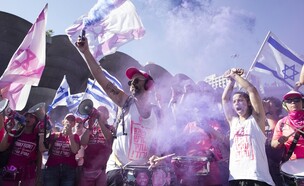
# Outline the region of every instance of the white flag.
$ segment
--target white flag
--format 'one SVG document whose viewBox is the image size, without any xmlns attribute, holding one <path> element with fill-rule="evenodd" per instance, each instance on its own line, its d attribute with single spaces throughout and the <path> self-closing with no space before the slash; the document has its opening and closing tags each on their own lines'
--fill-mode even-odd
<svg viewBox="0 0 304 186">
<path fill-rule="evenodd" d="M 70 27 L 65 31 L 73 45 L 77 40 L 79 35 L 81 35 L 82 30 L 86 30 L 86 37 L 88 38 L 88 42 L 90 50 L 96 60 L 99 61 L 103 57 L 110 54 L 114 53 L 121 46 L 129 41 L 136 39 L 140 39 L 144 36 L 145 32 L 143 25 L 138 15 L 137 15 L 135 7 L 130 0 L 108 0 L 110 1 L 99 0 L 94 7 L 90 10 L 88 14 L 81 17 Z"/>
<path fill-rule="evenodd" d="M 58 106 L 67 106 L 67 99 L 70 95 L 70 88 L 66 79 L 66 75 L 64 75 L 63 79 L 60 85 L 57 90 L 54 98 L 51 105 L 49 106 L 48 113 L 53 109 L 57 107 Z"/>
<path fill-rule="evenodd" d="M 77 110 L 79 105 L 83 99 L 85 93 L 84 92 L 80 92 L 82 93 L 73 94 L 67 97 L 67 106 L 70 112 L 75 113 L 77 113 Z"/>
<path fill-rule="evenodd" d="M 295 83 L 299 80 L 299 76 L 303 65 L 304 64 L 304 60 L 300 58 L 297 54 L 290 49 L 277 38 L 273 33 L 269 32 L 254 62 L 252 70 L 258 71 L 259 72 L 266 73 L 271 75 L 277 79 L 283 82 L 291 88 L 295 87 Z"/>
<path fill-rule="evenodd" d="M 95 108 L 96 108 L 102 105 L 105 106 L 107 106 L 110 112 L 113 111 L 115 111 L 117 107 L 115 103 L 111 100 L 103 89 L 95 80 L 89 79 L 88 80 L 87 88 L 85 92 L 84 99 L 91 99 L 93 102 Z"/>
<path fill-rule="evenodd" d="M 46 5 L 39 15 L 36 21 L 32 26 L 25 37 L 23 41 L 12 57 L 9 63 L 7 68 L 3 74 L 0 79 L 0 87 L 2 96 L 9 100 L 10 108 L 14 110 L 22 110 L 26 104 L 28 99 L 31 88 L 31 86 L 38 86 L 39 82 L 45 66 L 46 35 L 45 31 L 47 15 L 47 11 L 48 5 Z"/>
</svg>

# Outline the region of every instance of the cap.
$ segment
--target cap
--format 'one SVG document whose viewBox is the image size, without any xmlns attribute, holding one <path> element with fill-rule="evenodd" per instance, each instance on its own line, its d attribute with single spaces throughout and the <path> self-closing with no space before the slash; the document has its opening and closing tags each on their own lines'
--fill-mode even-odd
<svg viewBox="0 0 304 186">
<path fill-rule="evenodd" d="M 75 119 L 77 118 L 73 115 L 75 114 L 69 113 L 65 116 L 65 119 L 69 120 L 67 119 L 69 119 L 73 121 L 77 120 Z"/>
<path fill-rule="evenodd" d="M 105 106 L 100 106 L 96 109 L 100 112 L 109 112 L 107 107 Z"/>
<path fill-rule="evenodd" d="M 148 73 L 138 69 L 134 67 L 131 67 L 126 70 L 126 75 L 129 79 L 133 79 L 132 78 L 135 74 L 139 74 L 145 77 L 147 79 L 152 77 L 148 74 Z"/>
<path fill-rule="evenodd" d="M 75 122 L 78 123 L 82 123 L 83 121 L 83 119 L 79 117 L 76 117 Z"/>
<path fill-rule="evenodd" d="M 291 97 L 296 98 L 302 98 L 302 94 L 300 92 L 293 90 L 290 91 L 283 96 L 283 100 L 285 100 L 291 98 Z"/>
</svg>

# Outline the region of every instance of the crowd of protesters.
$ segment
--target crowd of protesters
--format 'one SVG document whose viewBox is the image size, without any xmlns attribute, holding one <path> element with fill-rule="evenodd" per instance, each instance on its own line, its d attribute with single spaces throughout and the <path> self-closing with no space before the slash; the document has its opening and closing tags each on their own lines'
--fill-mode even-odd
<svg viewBox="0 0 304 186">
<path fill-rule="evenodd" d="M 62 122 L 64 128 L 56 132 L 54 128 L 46 130 L 48 121 L 52 126 L 52 119 L 47 116 L 43 119 L 30 109 L 22 114 L 14 111 L 8 112 L 6 98 L 1 98 L 1 104 L 0 125 L 0 151 L 2 157 L 7 156 L 7 160 L 1 167 L 0 185 L 8 186 L 27 185 L 65 186 L 100 185 L 170 185 L 185 186 L 206 185 L 210 186 L 223 185 L 255 185 L 259 186 L 270 185 L 298 185 L 302 181 L 294 176 L 289 171 L 290 166 L 296 170 L 302 161 L 296 162 L 304 157 L 303 149 L 304 145 L 304 132 L 303 95 L 297 90 L 304 82 L 304 72 L 292 91 L 287 90 L 283 98 L 269 97 L 262 98 L 254 85 L 244 78 L 242 69 L 230 69 L 223 75 L 230 81 L 224 89 L 214 89 L 205 82 L 194 83 L 191 79 L 179 79 L 172 81 L 166 94 L 172 95 L 170 100 L 162 99 L 162 95 L 158 91 L 158 86 L 149 73 L 133 67 L 129 68 L 125 73 L 129 81 L 131 95 L 113 85 L 102 73 L 102 68 L 97 63 L 88 49 L 87 41 L 79 40 L 76 44 L 93 76 L 103 88 L 109 97 L 119 108 L 116 118 L 112 118 L 115 123 L 108 123 L 110 115 L 108 109 L 103 106 L 93 109 L 86 119 L 72 113 L 66 113 Z M 236 90 L 236 83 L 242 90 Z M 4 155 L 6 151 L 10 151 L 8 155 Z M 281 111 L 285 110 L 286 114 Z"/>
</svg>

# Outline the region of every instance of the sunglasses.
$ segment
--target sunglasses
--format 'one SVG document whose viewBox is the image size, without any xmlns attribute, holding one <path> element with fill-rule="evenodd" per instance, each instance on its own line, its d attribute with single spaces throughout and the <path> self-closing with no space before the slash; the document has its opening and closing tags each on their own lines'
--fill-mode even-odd
<svg viewBox="0 0 304 186">
<path fill-rule="evenodd" d="M 291 99 L 287 99 L 283 101 L 287 103 L 293 103 L 291 102 L 298 103 L 303 99 L 299 98 L 295 98 Z"/>
<path fill-rule="evenodd" d="M 138 84 L 140 80 L 143 81 L 145 81 L 145 79 L 135 78 L 135 79 L 128 81 L 128 85 L 131 86 L 133 82 L 133 84 Z"/>
</svg>

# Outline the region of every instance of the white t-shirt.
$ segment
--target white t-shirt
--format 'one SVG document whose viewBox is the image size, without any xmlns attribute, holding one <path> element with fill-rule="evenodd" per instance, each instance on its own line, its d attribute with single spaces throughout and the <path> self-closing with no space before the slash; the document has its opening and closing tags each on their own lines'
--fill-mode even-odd
<svg viewBox="0 0 304 186">
<path fill-rule="evenodd" d="M 252 115 L 246 120 L 241 123 L 238 117 L 233 118 L 230 128 L 230 150 L 229 173 L 229 180 L 237 180 L 241 179 L 256 180 L 260 181 L 265 182 L 270 185 L 275 185 L 269 172 L 268 163 L 265 148 L 266 137 L 261 130 L 253 116 Z"/>
<path fill-rule="evenodd" d="M 157 118 L 155 113 L 153 109 L 151 111 L 151 115 L 147 119 L 140 117 L 139 113 L 135 104 L 131 104 L 128 114 L 126 114 L 124 118 L 125 126 L 125 131 L 128 135 L 123 135 L 123 129 L 122 122 L 120 122 L 117 131 L 116 135 L 117 137 L 114 141 L 112 147 L 112 153 L 107 163 L 106 172 L 117 169 L 120 169 L 119 164 L 123 166 L 127 164 L 130 165 L 142 165 L 146 163 L 151 155 L 150 151 L 153 135 L 154 130 L 157 124 Z"/>
</svg>

